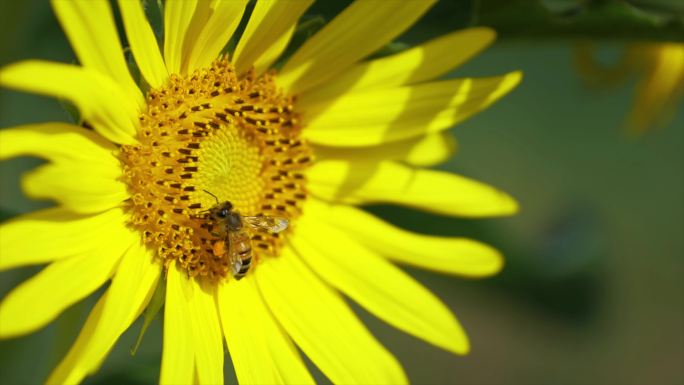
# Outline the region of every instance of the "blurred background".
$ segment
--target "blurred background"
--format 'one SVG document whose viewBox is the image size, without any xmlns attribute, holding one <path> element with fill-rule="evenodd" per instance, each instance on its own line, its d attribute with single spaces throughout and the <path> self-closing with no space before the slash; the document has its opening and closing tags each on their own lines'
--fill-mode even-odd
<svg viewBox="0 0 684 385">
<path fill-rule="evenodd" d="M 452 355 L 395 330 L 355 307 L 368 326 L 404 365 L 412 383 L 497 384 L 684 384 L 684 103 L 668 94 L 664 107 L 641 94 L 659 64 L 661 41 L 684 41 L 684 2 L 677 0 L 641 1 L 538 1 L 457 0 L 441 2 L 413 28 L 379 54 L 387 54 L 450 31 L 473 25 L 489 25 L 499 30 L 499 39 L 492 47 L 446 77 L 491 76 L 518 69 L 526 74 L 522 85 L 491 108 L 452 129 L 460 147 L 454 157 L 439 167 L 494 185 L 516 197 L 523 209 L 516 217 L 476 220 L 446 218 L 388 206 L 374 206 L 367 209 L 402 227 L 423 233 L 466 236 L 494 245 L 506 255 L 506 267 L 500 275 L 486 280 L 469 280 L 406 269 L 447 303 L 467 329 L 473 350 L 466 358 Z M 29 57 L 75 63 L 74 55 L 46 0 L 0 1 L 0 66 Z M 52 325 L 27 337 L 0 341 L 0 381 L 4 384 L 33 384 L 42 382 L 73 341 L 94 299 L 70 308 Z M 87 379 L 86 384 L 157 383 L 161 353 L 161 321 L 155 320 L 135 357 L 128 355 L 141 325 L 139 321 L 124 335 L 96 375 Z M 0 89 L 0 127 L 47 121 L 70 121 L 70 115 L 58 101 Z M 34 159 L 24 158 L 0 162 L 0 219 L 50 205 L 25 199 L 18 188 L 20 175 L 40 162 Z M 327 1 L 314 5 L 298 37 L 305 37 L 342 9 L 349 1 Z M 39 269 L 27 268 L 0 273 L 0 297 Z M 226 383 L 236 383 L 232 368 L 227 368 Z"/>
</svg>

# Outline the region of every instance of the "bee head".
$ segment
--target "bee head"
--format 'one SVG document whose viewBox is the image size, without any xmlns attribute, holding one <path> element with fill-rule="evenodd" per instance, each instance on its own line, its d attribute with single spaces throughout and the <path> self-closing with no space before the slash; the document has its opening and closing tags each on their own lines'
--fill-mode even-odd
<svg viewBox="0 0 684 385">
<path fill-rule="evenodd" d="M 228 201 L 225 201 L 225 202 L 217 207 L 216 206 L 215 213 L 216 217 L 223 219 L 227 218 L 231 212 L 232 208 L 233 208 L 232 204 Z"/>
</svg>

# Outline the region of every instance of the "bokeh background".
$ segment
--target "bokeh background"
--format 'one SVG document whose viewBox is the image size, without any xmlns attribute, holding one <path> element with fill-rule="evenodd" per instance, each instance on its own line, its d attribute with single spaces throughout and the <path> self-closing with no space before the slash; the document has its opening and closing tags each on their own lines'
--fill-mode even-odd
<svg viewBox="0 0 684 385">
<path fill-rule="evenodd" d="M 526 75 L 521 86 L 490 109 L 452 129 L 460 144 L 456 155 L 438 168 L 457 172 L 501 188 L 519 199 L 522 209 L 518 216 L 500 219 L 466 220 L 440 217 L 395 207 L 373 206 L 369 210 L 411 230 L 434 234 L 469 236 L 494 245 L 506 255 L 507 265 L 499 276 L 483 280 L 468 280 L 407 269 L 447 303 L 468 330 L 473 350 L 467 357 L 456 357 L 388 327 L 358 307 L 354 307 L 376 335 L 400 359 L 413 383 L 499 384 L 684 384 L 684 103 L 675 104 L 671 119 L 638 136 L 626 132 L 625 123 L 639 78 L 636 73 L 606 88 L 588 84 L 577 71 L 577 46 L 590 40 L 596 49 L 595 62 L 612 67 L 631 43 L 647 40 L 684 40 L 684 3 L 678 0 L 642 2 L 606 1 L 536 1 L 456 0 L 442 1 L 388 51 L 470 25 L 494 25 L 501 33 L 495 45 L 447 77 L 496 75 L 521 68 Z M 1 0 L 0 5 L 0 65 L 29 57 L 75 63 L 74 55 L 46 0 L 20 1 Z M 42 382 L 73 341 L 94 299 L 90 298 L 66 311 L 56 322 L 36 333 L 22 338 L 0 341 L 0 382 L 4 384 L 34 384 Z M 128 383 L 157 383 L 161 354 L 161 320 L 154 321 L 135 357 L 128 355 L 140 327 L 139 321 L 125 334 L 96 375 L 85 380 L 87 384 Z M 70 121 L 70 114 L 55 100 L 0 89 L 0 127 L 47 121 Z M 22 157 L 0 163 L 0 216 L 1 220 L 51 204 L 27 200 L 18 188 L 20 175 L 41 161 Z M 310 9 L 312 29 L 322 20 L 328 20 L 349 1 L 325 1 Z M 0 273 L 0 297 L 39 269 L 27 268 Z M 228 364 L 226 382 L 237 382 Z"/>
</svg>

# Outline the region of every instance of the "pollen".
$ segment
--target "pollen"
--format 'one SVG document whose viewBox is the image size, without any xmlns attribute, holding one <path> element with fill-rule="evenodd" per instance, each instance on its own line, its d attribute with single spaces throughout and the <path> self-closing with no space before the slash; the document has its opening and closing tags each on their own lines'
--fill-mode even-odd
<svg viewBox="0 0 684 385">
<path fill-rule="evenodd" d="M 222 57 L 212 63 L 211 67 L 198 70 L 187 76 L 172 75 L 164 87 L 149 91 L 147 95 L 147 110 L 140 115 L 136 145 L 123 145 L 118 153 L 124 171 L 123 178 L 132 197 L 125 203 L 131 217 L 131 225 L 142 233 L 144 241 L 167 266 L 175 260 L 191 275 L 216 280 L 229 277 L 231 270 L 229 253 L 217 253 L 215 245 L 228 241 L 225 235 L 212 230 L 212 224 L 208 217 L 209 210 L 219 202 L 231 201 L 235 211 L 242 215 L 255 216 L 263 215 L 285 218 L 291 223 L 286 231 L 277 234 L 244 227 L 251 241 L 253 266 L 261 259 L 277 255 L 301 211 L 306 195 L 306 182 L 303 172 L 312 162 L 312 153 L 309 146 L 300 136 L 301 129 L 291 96 L 286 95 L 277 88 L 272 73 L 256 77 L 252 70 L 239 78 L 227 58 Z"/>
</svg>

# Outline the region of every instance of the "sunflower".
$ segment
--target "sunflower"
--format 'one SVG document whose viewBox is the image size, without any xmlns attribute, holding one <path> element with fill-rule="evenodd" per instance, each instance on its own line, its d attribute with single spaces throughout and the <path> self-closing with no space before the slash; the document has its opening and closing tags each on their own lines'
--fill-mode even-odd
<svg viewBox="0 0 684 385">
<path fill-rule="evenodd" d="M 618 62 L 612 66 L 606 66 L 598 63 L 594 56 L 595 47 L 591 44 L 585 43 L 575 48 L 575 65 L 583 79 L 592 84 L 604 86 L 614 86 L 625 82 L 630 75 L 635 75 L 638 79 L 634 92 L 634 98 L 631 109 L 627 114 L 625 126 L 630 133 L 636 135 L 641 135 L 660 126 L 664 126 L 672 120 L 676 107 L 681 99 L 684 92 L 684 44 L 675 42 L 636 42 L 626 46 Z"/>
<path fill-rule="evenodd" d="M 627 127 L 633 134 L 642 134 L 654 127 L 663 126 L 672 120 L 676 107 L 681 99 L 684 88 L 684 44 L 671 42 L 663 43 L 648 43 L 634 44 L 630 50 L 636 52 L 632 55 L 641 57 L 642 75 L 636 87 L 633 105 L 627 117 Z"/>
<path fill-rule="evenodd" d="M 415 234 L 396 227 L 354 206 L 376 202 L 402 205 L 445 215 L 475 217 L 514 214 L 516 201 L 498 190 L 460 176 L 423 168 L 450 157 L 455 144 L 444 131 L 496 101 L 520 82 L 518 71 L 497 77 L 430 81 L 466 61 L 493 41 L 494 33 L 485 27 L 454 32 L 396 54 L 363 61 L 417 21 L 435 2 L 355 1 L 274 69 L 311 1 L 212 1 L 166 0 L 163 10 L 164 38 L 160 48 L 140 1 L 117 1 L 133 58 L 143 79 L 136 83 L 126 61 L 108 0 L 61 1 L 55 0 L 51 3 L 81 65 L 36 61 L 17 62 L 0 70 L 1 86 L 64 99 L 78 107 L 83 125 L 49 122 L 0 130 L 0 159 L 30 154 L 50 161 L 23 177 L 23 188 L 29 196 L 57 201 L 56 207 L 24 215 L 1 225 L 0 269 L 49 263 L 42 271 L 13 290 L 0 303 L 0 338 L 19 336 L 44 327 L 66 308 L 111 281 L 89 315 L 75 343 L 48 378 L 47 383 L 77 383 L 96 371 L 121 334 L 143 313 L 160 284 L 166 286 L 160 383 L 223 383 L 224 338 L 240 383 L 313 383 L 298 348 L 334 383 L 403 383 L 408 382 L 397 360 L 371 335 L 343 299 L 344 294 L 390 325 L 449 351 L 464 355 L 470 347 L 464 331 L 446 306 L 392 262 L 468 277 L 488 276 L 500 270 L 503 260 L 497 251 L 473 240 Z M 222 52 L 237 30 L 242 31 L 231 53 Z M 287 224 L 286 230 L 272 228 L 267 223 Z"/>
</svg>

